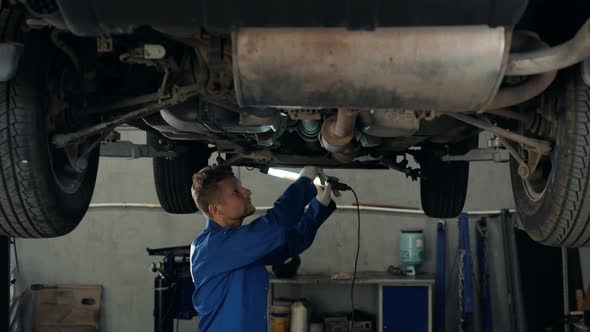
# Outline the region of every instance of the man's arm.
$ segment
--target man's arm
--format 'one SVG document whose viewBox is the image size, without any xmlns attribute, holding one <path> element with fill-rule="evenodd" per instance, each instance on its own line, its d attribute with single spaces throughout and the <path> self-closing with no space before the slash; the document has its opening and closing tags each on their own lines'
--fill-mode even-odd
<svg viewBox="0 0 590 332">
<path fill-rule="evenodd" d="M 332 201 L 326 206 L 322 205 L 317 199 L 313 199 L 308 209 L 302 218 L 296 226 L 288 230 L 286 235 L 285 244 L 276 249 L 265 257 L 262 262 L 266 265 L 270 265 L 280 263 L 289 258 L 299 255 L 309 248 L 313 242 L 319 228 L 324 222 L 336 209 L 336 204 Z"/>
<path fill-rule="evenodd" d="M 310 178 L 302 177 L 292 184 L 279 199 L 275 202 L 273 207 L 267 211 L 266 215 L 258 218 L 251 223 L 237 228 L 229 228 L 212 235 L 209 240 L 207 265 L 212 271 L 221 272 L 233 270 L 256 262 L 286 243 L 286 230 L 295 226 L 303 216 L 305 207 L 317 192 Z"/>
<path fill-rule="evenodd" d="M 271 223 L 276 223 L 289 228 L 295 225 L 300 220 L 303 215 L 305 206 L 307 206 L 317 192 L 312 180 L 306 177 L 300 177 L 299 179 L 289 186 L 287 190 L 276 200 L 272 208 L 268 210 L 265 216 L 269 221 Z"/>
</svg>

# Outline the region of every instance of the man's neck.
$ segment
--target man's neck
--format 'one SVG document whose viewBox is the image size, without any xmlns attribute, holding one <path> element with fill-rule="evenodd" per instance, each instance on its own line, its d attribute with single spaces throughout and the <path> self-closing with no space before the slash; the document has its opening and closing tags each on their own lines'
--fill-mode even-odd
<svg viewBox="0 0 590 332">
<path fill-rule="evenodd" d="M 210 219 L 223 228 L 232 228 L 241 226 L 242 222 L 242 220 L 227 220 L 223 218 L 217 217 L 215 218 L 210 218 Z"/>
</svg>

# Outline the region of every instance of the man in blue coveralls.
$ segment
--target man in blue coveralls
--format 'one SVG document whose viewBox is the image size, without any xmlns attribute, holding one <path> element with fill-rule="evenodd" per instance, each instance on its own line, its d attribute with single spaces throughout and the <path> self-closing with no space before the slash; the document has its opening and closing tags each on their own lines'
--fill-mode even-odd
<svg viewBox="0 0 590 332">
<path fill-rule="evenodd" d="M 267 330 L 267 302 L 269 279 L 265 265 L 275 264 L 300 254 L 311 245 L 318 229 L 337 207 L 331 199 L 330 186 L 318 192 L 312 181 L 316 176 L 316 167 L 306 167 L 301 171 L 299 179 L 292 184 L 265 214 L 246 225 L 242 226 L 243 219 L 255 213 L 255 209 L 251 202 L 251 191 L 243 187 L 229 167 L 208 166 L 193 176 L 192 195 L 199 209 L 208 218 L 205 230 L 191 244 L 191 272 L 195 288 L 192 301 L 199 316 L 199 332 L 263 332 Z M 309 203 L 309 209 L 304 210 Z"/>
</svg>

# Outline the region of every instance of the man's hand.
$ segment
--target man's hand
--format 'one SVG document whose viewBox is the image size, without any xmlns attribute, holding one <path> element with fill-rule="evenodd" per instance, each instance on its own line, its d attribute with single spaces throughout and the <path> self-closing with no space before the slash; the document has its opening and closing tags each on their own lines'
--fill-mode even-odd
<svg viewBox="0 0 590 332">
<path fill-rule="evenodd" d="M 332 189 L 330 184 L 327 184 L 323 189 L 319 186 L 317 186 L 318 190 L 318 193 L 316 197 L 319 203 L 326 207 L 330 205 L 331 199 L 331 195 Z"/>
<path fill-rule="evenodd" d="M 317 168 L 312 166 L 306 166 L 301 170 L 300 175 L 300 177 L 306 177 L 314 181 L 317 175 Z"/>
</svg>

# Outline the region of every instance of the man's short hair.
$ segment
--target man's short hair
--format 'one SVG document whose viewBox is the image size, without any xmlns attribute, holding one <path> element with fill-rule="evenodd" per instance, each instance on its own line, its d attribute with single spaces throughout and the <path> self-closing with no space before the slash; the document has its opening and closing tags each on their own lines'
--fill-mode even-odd
<svg viewBox="0 0 590 332">
<path fill-rule="evenodd" d="M 193 175 L 193 180 L 191 190 L 192 197 L 200 211 L 208 217 L 211 217 L 208 210 L 208 206 L 212 203 L 217 203 L 219 200 L 218 182 L 228 177 L 235 177 L 231 167 L 225 166 L 211 165 L 213 166 L 207 166 Z"/>
</svg>

